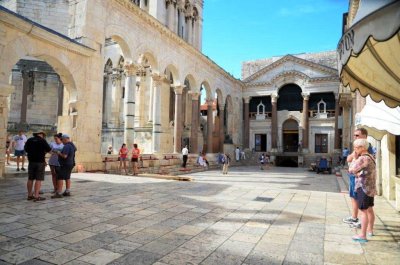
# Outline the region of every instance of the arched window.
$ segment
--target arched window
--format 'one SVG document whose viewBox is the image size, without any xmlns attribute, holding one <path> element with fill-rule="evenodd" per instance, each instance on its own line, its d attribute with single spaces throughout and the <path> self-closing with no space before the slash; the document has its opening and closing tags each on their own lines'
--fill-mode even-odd
<svg viewBox="0 0 400 265">
<path fill-rule="evenodd" d="M 284 86 L 279 90 L 279 96 L 277 104 L 277 107 L 278 111 L 284 110 L 293 111 L 301 111 L 303 107 L 303 98 L 301 94 L 302 92 L 301 88 L 295 84 L 288 84 Z"/>
</svg>

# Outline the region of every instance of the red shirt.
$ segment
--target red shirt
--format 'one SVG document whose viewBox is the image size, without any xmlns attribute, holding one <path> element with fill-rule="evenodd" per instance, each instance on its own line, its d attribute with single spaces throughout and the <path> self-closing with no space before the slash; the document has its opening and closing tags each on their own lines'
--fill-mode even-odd
<svg viewBox="0 0 400 265">
<path fill-rule="evenodd" d="M 128 150 L 125 146 L 123 149 L 122 147 L 119 151 L 119 154 L 121 158 L 127 158 L 128 152 Z"/>
<path fill-rule="evenodd" d="M 140 153 L 140 149 L 137 148 L 133 148 L 132 153 L 132 158 L 139 158 Z"/>
</svg>

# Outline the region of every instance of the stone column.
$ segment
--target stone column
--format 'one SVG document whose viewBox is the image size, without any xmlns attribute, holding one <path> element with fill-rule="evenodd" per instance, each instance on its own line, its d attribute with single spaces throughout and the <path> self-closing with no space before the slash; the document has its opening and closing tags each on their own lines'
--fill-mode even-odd
<svg viewBox="0 0 400 265">
<path fill-rule="evenodd" d="M 182 146 L 181 147 L 182 139 L 183 124 L 182 119 L 182 92 L 184 87 L 182 86 L 176 86 L 174 87 L 175 97 L 175 105 L 174 126 L 174 153 L 180 153 Z"/>
<path fill-rule="evenodd" d="M 152 135 L 153 133 L 152 152 L 155 153 L 159 153 L 160 151 L 160 144 L 161 122 L 161 88 L 162 84 L 165 80 L 165 77 L 161 75 L 157 74 L 152 74 L 153 84 L 153 124 Z"/>
<path fill-rule="evenodd" d="M 187 18 L 187 35 L 188 33 L 187 37 L 187 41 L 189 44 L 193 44 L 192 36 L 193 34 L 193 29 L 192 18 L 193 17 L 189 16 Z"/>
<path fill-rule="evenodd" d="M 193 92 L 191 93 L 192 97 L 192 117 L 191 128 L 190 147 L 190 152 L 193 154 L 197 154 L 199 150 L 198 149 L 198 137 L 199 117 L 199 93 Z"/>
<path fill-rule="evenodd" d="M 224 106 L 220 106 L 219 116 L 220 118 L 219 134 L 220 148 L 220 152 L 223 152 L 224 150 L 224 140 L 225 136 L 224 129 Z"/>
<path fill-rule="evenodd" d="M 342 148 L 347 147 L 350 151 L 352 135 L 350 121 L 350 108 L 348 104 L 346 103 L 341 107 L 343 108 L 342 115 L 343 124 L 342 135 Z"/>
<path fill-rule="evenodd" d="M 213 151 L 213 104 L 214 100 L 210 99 L 208 99 L 207 102 L 207 153 L 212 153 Z"/>
<path fill-rule="evenodd" d="M 144 89 L 148 89 L 149 93 L 148 114 L 148 122 L 151 123 L 152 123 L 153 119 L 153 96 L 154 92 L 153 81 L 150 68 L 147 68 L 146 71 L 146 88 Z"/>
<path fill-rule="evenodd" d="M 26 124 L 27 122 L 27 98 L 29 89 L 33 84 L 33 82 L 34 76 L 32 71 L 27 71 L 23 70 L 22 73 L 22 98 L 21 102 L 20 119 L 20 124 Z"/>
<path fill-rule="evenodd" d="M 106 77 L 106 87 L 104 103 L 104 108 L 103 123 L 107 125 L 107 128 L 110 121 L 111 108 L 112 102 L 112 90 L 113 82 L 111 74 L 107 74 Z"/>
<path fill-rule="evenodd" d="M 303 106 L 302 125 L 303 125 L 302 144 L 303 152 L 308 152 L 309 144 L 309 100 L 310 94 L 308 93 L 302 93 L 303 99 Z"/>
<path fill-rule="evenodd" d="M 14 88 L 13 86 L 6 84 L 0 83 L 0 118 L 1 116 L 0 123 L 0 141 L 3 143 L 7 142 L 6 141 L 7 134 L 8 116 L 8 96 L 13 92 Z M 2 178 L 4 174 L 5 166 L 5 144 L 1 145 L 0 146 L 0 178 Z"/>
<path fill-rule="evenodd" d="M 340 138 L 338 124 L 338 120 L 340 108 L 339 103 L 339 95 L 337 94 L 335 94 L 335 128 L 334 149 L 338 150 L 342 149 L 341 148 L 339 144 L 340 142 Z"/>
<path fill-rule="evenodd" d="M 174 4 L 172 0 L 169 0 L 168 2 L 167 0 L 168 17 L 168 28 L 173 31 L 174 31 L 174 15 L 175 13 L 174 11 L 175 7 L 174 9 Z"/>
<path fill-rule="evenodd" d="M 277 133 L 278 129 L 277 120 L 277 105 L 278 95 L 276 94 L 272 94 L 271 97 L 272 110 L 271 125 L 271 145 L 272 151 L 277 151 Z"/>
<path fill-rule="evenodd" d="M 250 126 L 249 121 L 250 123 L 249 114 L 249 105 L 250 97 L 246 97 L 245 99 L 244 97 L 244 123 L 243 142 L 243 147 L 246 148 L 244 149 L 249 148 L 249 132 Z"/>
<path fill-rule="evenodd" d="M 127 64 L 123 67 L 125 68 L 125 73 L 126 77 L 125 82 L 125 102 L 124 107 L 125 105 L 124 112 L 124 141 L 127 145 L 128 148 L 131 148 L 135 138 L 134 131 L 135 109 L 136 85 L 136 78 L 137 66 L 133 64 Z"/>
<path fill-rule="evenodd" d="M 109 101 L 107 102 L 108 114 L 108 123 L 114 124 L 113 125 L 112 127 L 116 127 L 118 124 L 120 112 L 120 109 L 118 96 L 118 92 L 121 88 L 121 84 L 122 76 L 120 72 L 116 70 L 115 70 L 111 76 L 112 85 L 108 92 L 110 97 L 109 96 Z M 126 85 L 124 89 L 127 89 Z"/>
</svg>

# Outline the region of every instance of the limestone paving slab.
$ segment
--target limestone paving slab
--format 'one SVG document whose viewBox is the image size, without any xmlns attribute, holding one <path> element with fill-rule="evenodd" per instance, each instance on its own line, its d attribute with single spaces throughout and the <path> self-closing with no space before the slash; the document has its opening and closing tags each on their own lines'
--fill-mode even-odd
<svg viewBox="0 0 400 265">
<path fill-rule="evenodd" d="M 78 260 L 97 265 L 105 265 L 122 256 L 122 254 L 103 249 L 98 249 L 86 255 L 79 257 Z"/>
</svg>

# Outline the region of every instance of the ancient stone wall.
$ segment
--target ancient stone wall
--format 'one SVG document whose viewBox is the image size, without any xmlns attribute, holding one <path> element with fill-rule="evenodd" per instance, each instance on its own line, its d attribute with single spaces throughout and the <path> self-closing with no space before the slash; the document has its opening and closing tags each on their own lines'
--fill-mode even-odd
<svg viewBox="0 0 400 265">
<path fill-rule="evenodd" d="M 64 35 L 68 35 L 68 26 L 70 22 L 69 10 L 69 0 L 0 0 L 0 4 L 13 11 L 19 14 L 40 24 L 56 31 Z"/>
</svg>

